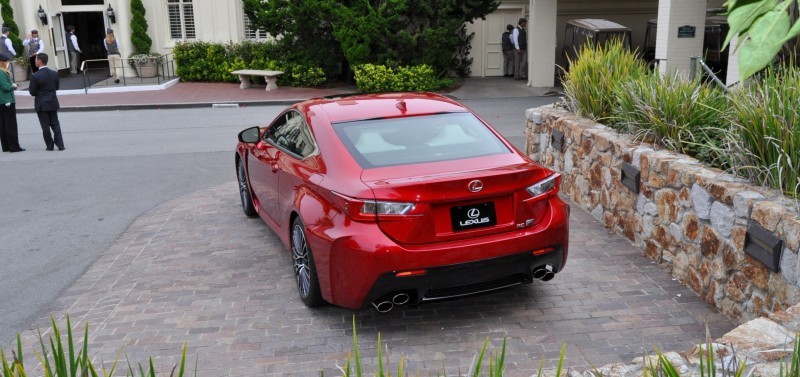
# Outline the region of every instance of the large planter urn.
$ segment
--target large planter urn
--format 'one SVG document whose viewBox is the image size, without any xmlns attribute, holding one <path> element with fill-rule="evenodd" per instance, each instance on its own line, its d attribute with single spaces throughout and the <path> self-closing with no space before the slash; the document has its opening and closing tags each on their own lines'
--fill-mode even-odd
<svg viewBox="0 0 800 377">
<path fill-rule="evenodd" d="M 28 67 L 20 65 L 21 64 L 14 64 L 13 67 L 14 80 L 17 82 L 25 81 L 29 80 L 28 79 L 29 70 Z"/>
<path fill-rule="evenodd" d="M 156 76 L 158 71 L 157 64 L 153 61 L 147 61 L 141 64 L 136 65 L 136 69 L 138 74 L 141 78 L 151 78 Z"/>
</svg>

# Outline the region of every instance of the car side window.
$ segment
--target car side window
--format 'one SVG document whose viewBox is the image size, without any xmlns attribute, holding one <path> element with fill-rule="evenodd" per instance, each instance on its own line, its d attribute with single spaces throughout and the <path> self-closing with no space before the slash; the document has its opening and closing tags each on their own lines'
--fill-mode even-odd
<svg viewBox="0 0 800 377">
<path fill-rule="evenodd" d="M 316 146 L 309 128 L 301 114 L 295 111 L 289 111 L 276 120 L 265 135 L 266 140 L 285 150 L 302 158 L 308 157 L 316 152 Z"/>
</svg>

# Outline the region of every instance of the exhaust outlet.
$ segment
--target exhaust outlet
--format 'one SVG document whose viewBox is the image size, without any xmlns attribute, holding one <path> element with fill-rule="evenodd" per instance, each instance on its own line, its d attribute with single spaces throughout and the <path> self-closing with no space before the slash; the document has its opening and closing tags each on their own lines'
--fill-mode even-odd
<svg viewBox="0 0 800 377">
<path fill-rule="evenodd" d="M 372 303 L 373 306 L 377 312 L 382 313 L 386 313 L 392 310 L 394 306 L 394 304 L 390 301 L 383 301 L 377 302 L 377 301 Z"/>
<path fill-rule="evenodd" d="M 544 281 L 548 281 L 552 279 L 555 275 L 552 265 L 548 264 L 546 265 L 535 268 L 532 275 L 536 279 Z"/>
<path fill-rule="evenodd" d="M 410 296 L 406 293 L 399 293 L 395 295 L 394 295 L 392 299 L 392 303 L 395 305 L 403 305 L 409 302 L 410 298 Z"/>
</svg>

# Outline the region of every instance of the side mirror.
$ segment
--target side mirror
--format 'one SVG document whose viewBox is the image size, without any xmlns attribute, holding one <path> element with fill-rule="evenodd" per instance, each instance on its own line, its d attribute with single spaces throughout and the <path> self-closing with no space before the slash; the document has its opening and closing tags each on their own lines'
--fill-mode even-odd
<svg viewBox="0 0 800 377">
<path fill-rule="evenodd" d="M 246 129 L 242 131 L 238 134 L 238 141 L 245 143 L 256 143 L 259 141 L 260 133 L 260 128 L 256 126 Z"/>
</svg>

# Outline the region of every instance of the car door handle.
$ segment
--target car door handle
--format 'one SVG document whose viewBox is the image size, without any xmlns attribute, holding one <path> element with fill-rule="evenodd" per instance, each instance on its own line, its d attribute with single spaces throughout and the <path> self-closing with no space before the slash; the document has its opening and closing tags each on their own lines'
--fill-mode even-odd
<svg viewBox="0 0 800 377">
<path fill-rule="evenodd" d="M 276 173 L 277 172 L 279 168 L 278 169 L 278 164 L 276 163 L 272 163 L 271 165 L 271 169 L 273 173 Z"/>
</svg>

